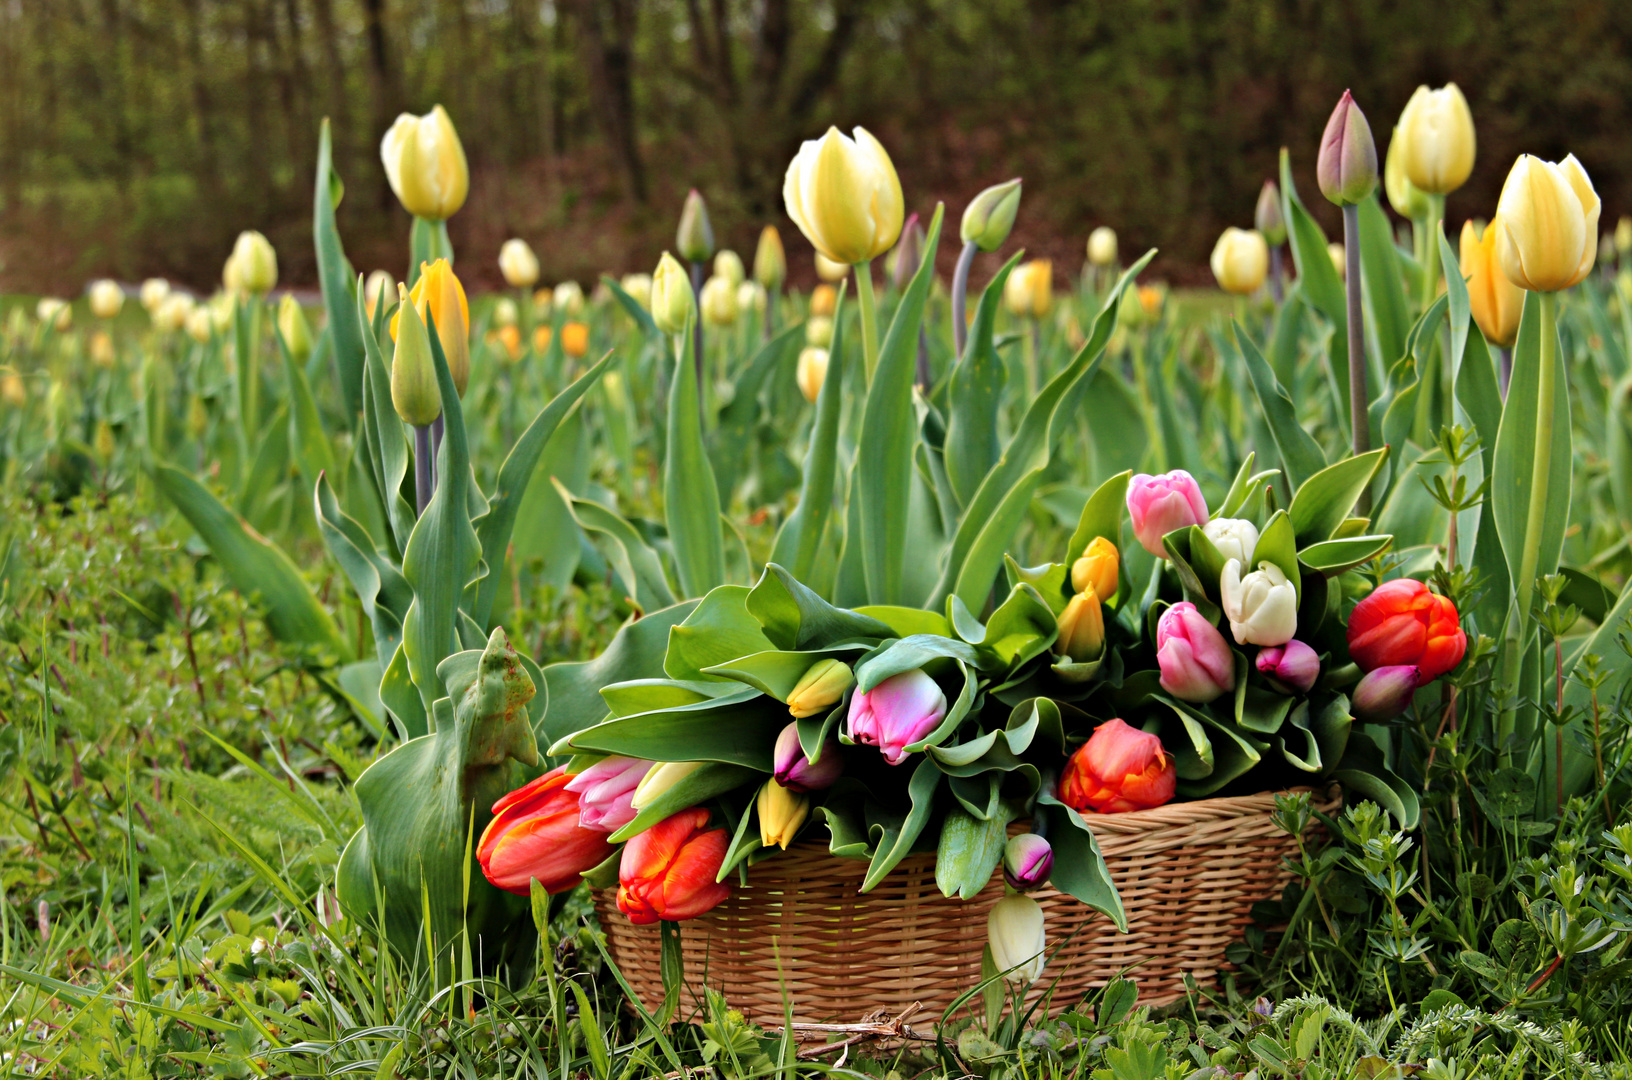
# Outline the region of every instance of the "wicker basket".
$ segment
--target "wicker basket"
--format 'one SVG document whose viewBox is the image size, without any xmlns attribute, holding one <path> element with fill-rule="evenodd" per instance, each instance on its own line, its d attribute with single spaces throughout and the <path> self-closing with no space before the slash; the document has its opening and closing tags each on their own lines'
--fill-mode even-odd
<svg viewBox="0 0 1632 1080">
<path fill-rule="evenodd" d="M 867 895 L 858 894 L 867 863 L 833 857 L 822 844 L 809 842 L 762 864 L 715 910 L 681 925 L 686 979 L 683 1012 L 701 1003 L 703 981 L 723 991 L 732 1006 L 765 1023 L 781 1023 L 784 986 L 798 1022 L 853 1020 L 876 1009 L 895 1015 L 917 1001 L 933 1016 L 978 982 L 988 911 L 1004 892 L 1000 874 L 972 901 L 947 900 L 935 887 L 933 854 L 911 856 Z M 1183 996 L 1185 973 L 1207 986 L 1227 966 L 1223 953 L 1248 924 L 1251 905 L 1276 896 L 1289 879 L 1280 859 L 1295 852 L 1295 841 L 1272 824 L 1273 793 L 1172 804 L 1149 811 L 1085 816 L 1096 835 L 1129 917 L 1127 935 L 1071 896 L 1044 889 L 1033 894 L 1045 909 L 1049 949 L 1077 930 L 1031 990 L 1035 999 L 1057 978 L 1055 1001 L 1067 1006 L 1122 972 L 1139 984 L 1141 1003 L 1162 1004 Z M 657 927 L 632 925 L 617 909 L 615 890 L 599 890 L 594 905 L 615 961 L 648 1009 L 662 1001 Z M 1341 803 L 1334 788 L 1316 806 L 1329 813 Z"/>
</svg>

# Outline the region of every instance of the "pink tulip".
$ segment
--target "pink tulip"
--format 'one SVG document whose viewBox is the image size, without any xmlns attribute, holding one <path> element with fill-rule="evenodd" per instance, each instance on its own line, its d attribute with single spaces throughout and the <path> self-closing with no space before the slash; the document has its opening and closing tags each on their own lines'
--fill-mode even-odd
<svg viewBox="0 0 1632 1080">
<path fill-rule="evenodd" d="M 1320 660 L 1315 650 L 1303 642 L 1293 639 L 1282 645 L 1262 648 L 1256 656 L 1256 668 L 1276 688 L 1290 694 L 1307 693 L 1320 673 Z"/>
<path fill-rule="evenodd" d="M 922 669 L 915 669 L 886 679 L 865 693 L 859 691 L 853 694 L 849 708 L 847 724 L 850 738 L 856 743 L 877 746 L 885 760 L 892 765 L 899 765 L 907 756 L 906 746 L 926 737 L 939 725 L 947 710 L 947 701 L 939 687 Z"/>
<path fill-rule="evenodd" d="M 1135 534 L 1144 548 L 1159 559 L 1168 557 L 1161 540 L 1167 533 L 1192 525 L 1204 525 L 1208 519 L 1208 508 L 1197 483 L 1191 474 L 1184 470 L 1175 470 L 1163 475 L 1137 474 L 1131 479 L 1127 495 L 1127 504 Z"/>
<path fill-rule="evenodd" d="M 1012 888 L 1023 891 L 1038 888 L 1048 880 L 1054 861 L 1054 855 L 1050 844 L 1045 838 L 1035 833 L 1023 833 L 1010 838 L 1007 842 L 1002 865 L 1005 882 Z"/>
<path fill-rule="evenodd" d="M 774 750 L 774 778 L 781 786 L 798 793 L 808 793 L 829 788 L 843 772 L 843 762 L 837 740 L 829 739 L 822 747 L 814 765 L 805 755 L 798 737 L 797 722 L 787 725 L 779 735 Z"/>
<path fill-rule="evenodd" d="M 584 827 L 604 832 L 614 832 L 634 819 L 637 813 L 632 804 L 635 789 L 652 765 L 651 761 L 614 755 L 601 761 L 574 776 L 564 789 L 580 795 L 580 822 Z"/>
<path fill-rule="evenodd" d="M 1235 687 L 1234 655 L 1218 629 L 1201 614 L 1194 604 L 1184 601 L 1171 606 L 1161 615 L 1157 625 L 1157 656 L 1162 687 L 1181 700 L 1197 704 L 1210 702 Z"/>
<path fill-rule="evenodd" d="M 1352 695 L 1352 709 L 1354 717 L 1363 722 L 1383 722 L 1401 715 L 1410 704 L 1421 681 L 1419 668 L 1411 665 L 1397 665 L 1377 668 L 1367 673 L 1356 686 Z"/>
</svg>

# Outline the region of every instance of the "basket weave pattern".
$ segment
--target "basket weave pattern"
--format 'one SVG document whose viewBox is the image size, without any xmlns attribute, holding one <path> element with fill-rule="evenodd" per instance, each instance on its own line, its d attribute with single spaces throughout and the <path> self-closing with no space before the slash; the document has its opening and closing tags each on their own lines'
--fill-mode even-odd
<svg viewBox="0 0 1632 1080">
<path fill-rule="evenodd" d="M 805 843 L 750 870 L 748 886 L 737 885 L 728 899 L 706 915 L 681 925 L 686 981 L 682 1012 L 701 1005 L 703 981 L 723 991 L 730 1005 L 765 1023 L 781 1023 L 784 989 L 791 996 L 795 1021 L 853 1020 L 876 1009 L 895 1015 L 917 1000 L 932 1017 L 978 982 L 988 911 L 1004 893 L 1000 874 L 972 901 L 947 900 L 935 886 L 933 854 L 911 855 L 869 894 L 858 894 L 867 863 L 834 857 L 819 843 Z M 1130 932 L 1121 935 L 1110 921 L 1068 895 L 1051 890 L 1033 892 L 1045 911 L 1049 951 L 1070 937 L 1031 990 L 1033 1000 L 1058 978 L 1054 1001 L 1066 1006 L 1122 972 L 1139 984 L 1141 1003 L 1160 1004 L 1182 997 L 1186 972 L 1205 987 L 1225 968 L 1224 949 L 1240 937 L 1254 903 L 1277 896 L 1291 876 L 1281 867 L 1281 856 L 1295 854 L 1296 842 L 1272 824 L 1273 793 L 1172 804 L 1151 810 L 1111 815 L 1086 814 L 1122 897 Z M 594 905 L 615 961 L 647 1008 L 655 1010 L 663 998 L 657 927 L 632 925 L 616 908 L 616 890 L 599 890 Z M 1315 804 L 1328 813 L 1340 804 L 1334 792 Z"/>
</svg>

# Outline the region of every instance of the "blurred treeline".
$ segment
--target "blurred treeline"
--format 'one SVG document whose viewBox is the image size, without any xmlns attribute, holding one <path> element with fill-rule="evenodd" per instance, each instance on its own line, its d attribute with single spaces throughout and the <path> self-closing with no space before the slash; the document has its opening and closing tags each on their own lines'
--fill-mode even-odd
<svg viewBox="0 0 1632 1080">
<path fill-rule="evenodd" d="M 764 220 L 781 222 L 781 173 L 798 142 L 832 124 L 869 126 L 893 152 L 911 208 L 927 213 L 941 197 L 955 215 L 976 188 L 1016 174 L 1028 182 L 1018 240 L 1075 274 L 1087 230 L 1103 222 L 1117 227 L 1125 250 L 1162 247 L 1161 275 L 1194 278 L 1224 224 L 1249 225 L 1256 192 L 1286 144 L 1313 206 L 1312 160 L 1325 119 L 1342 88 L 1352 87 L 1384 147 L 1395 117 L 1417 83 L 1459 82 L 1478 124 L 1478 165 L 1469 185 L 1450 199 L 1449 220 L 1488 215 L 1515 154 L 1579 155 L 1596 182 L 1609 223 L 1632 202 L 1632 4 L 1625 0 L 1088 0 L 9 0 L 0 14 L 0 288 L 73 290 L 94 273 L 133 279 L 153 272 L 208 286 L 239 228 L 260 227 L 276 243 L 286 283 L 312 282 L 309 219 L 318 122 L 332 117 L 338 167 L 348 187 L 340 221 L 357 266 L 399 269 L 408 220 L 388 194 L 377 141 L 398 111 L 445 103 L 461 132 L 474 173 L 469 205 L 449 224 L 467 275 L 496 276 L 492 257 L 506 235 L 525 235 L 541 253 L 547 280 L 649 266 L 666 243 L 687 186 L 707 194 L 722 241 L 746 251 Z"/>
</svg>

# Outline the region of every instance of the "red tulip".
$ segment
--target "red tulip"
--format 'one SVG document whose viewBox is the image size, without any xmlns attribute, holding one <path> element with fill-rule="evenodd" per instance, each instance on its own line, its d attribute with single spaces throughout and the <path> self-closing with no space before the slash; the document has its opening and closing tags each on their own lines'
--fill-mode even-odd
<svg viewBox="0 0 1632 1080">
<path fill-rule="evenodd" d="M 709 811 L 698 806 L 678 812 L 628 840 L 620 861 L 618 907 L 635 924 L 650 924 L 660 920 L 677 921 L 699 916 L 722 902 L 729 894 L 729 886 L 715 882 L 730 840 L 724 828 L 708 829 Z"/>
<path fill-rule="evenodd" d="M 1173 798 L 1176 785 L 1176 771 L 1173 758 L 1165 752 L 1158 737 L 1131 727 L 1120 719 L 1113 719 L 1098 726 L 1088 741 L 1071 756 L 1061 778 L 1059 796 L 1062 802 L 1080 811 L 1091 810 L 1102 813 L 1114 813 L 1158 807 Z"/>
<path fill-rule="evenodd" d="M 520 895 L 528 895 L 532 879 L 538 879 L 549 894 L 569 890 L 580 883 L 582 874 L 606 860 L 614 852 L 604 833 L 583 827 L 579 822 L 580 796 L 565 789 L 570 777 L 562 766 L 503 796 L 492 808 L 495 817 L 483 831 L 476 855 L 486 878 L 497 887 Z"/>
<path fill-rule="evenodd" d="M 1382 584 L 1358 604 L 1349 618 L 1347 637 L 1351 658 L 1366 672 L 1385 667 L 1413 666 L 1419 669 L 1420 684 L 1427 684 L 1454 668 L 1466 654 L 1467 638 L 1460 626 L 1458 612 L 1449 598 L 1433 593 L 1424 583 L 1411 579 L 1398 579 Z"/>
</svg>

